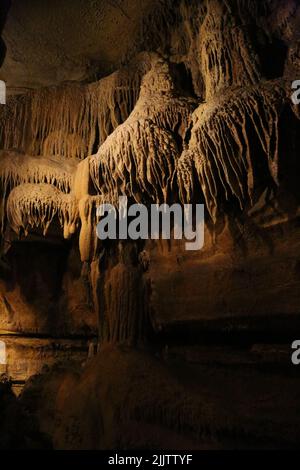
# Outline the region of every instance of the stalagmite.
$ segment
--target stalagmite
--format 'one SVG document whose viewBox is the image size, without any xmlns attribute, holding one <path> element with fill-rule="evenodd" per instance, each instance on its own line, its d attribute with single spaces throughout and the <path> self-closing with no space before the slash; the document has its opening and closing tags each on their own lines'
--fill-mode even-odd
<svg viewBox="0 0 300 470">
<path fill-rule="evenodd" d="M 118 262 L 106 275 L 104 291 L 104 299 L 101 299 L 102 308 L 100 314 L 100 335 L 103 345 L 107 342 L 115 344 L 122 343 L 131 345 L 135 345 L 144 340 L 149 329 L 148 291 L 147 284 L 142 276 L 141 267 L 136 261 L 137 252 L 134 245 L 124 244 L 120 242 L 118 246 Z M 113 294 L 118 291 L 118 295 Z"/>
<path fill-rule="evenodd" d="M 299 325 L 300 285 L 300 103 L 300 0 L 174 0 L 30 2 L 3 2 L 12 4 L 4 29 L 0 13 L 0 62 L 6 50 L 0 77 L 7 82 L 7 105 L 0 105 L 0 333 L 7 345 L 6 373 L 13 371 L 13 392 L 26 380 L 25 387 L 17 401 L 21 421 L 33 420 L 27 436 L 18 429 L 11 446 L 57 449 L 182 449 L 244 447 L 295 448 L 300 438 L 299 406 L 300 386 L 290 367 L 288 340 Z M 9 442 L 3 426 L 0 377 L 0 449 Z M 182 458 L 176 454 L 152 458 L 160 466 Z M 113 463 L 126 463 L 117 453 Z M 272 365 L 271 377 L 261 373 Z M 9 399 L 7 415 L 14 412 Z M 44 440 L 34 442 L 40 431 Z"/>
</svg>

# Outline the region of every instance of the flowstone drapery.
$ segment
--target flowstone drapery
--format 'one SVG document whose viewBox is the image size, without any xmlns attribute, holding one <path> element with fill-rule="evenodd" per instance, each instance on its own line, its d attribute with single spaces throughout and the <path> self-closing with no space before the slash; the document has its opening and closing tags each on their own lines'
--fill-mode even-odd
<svg viewBox="0 0 300 470">
<path fill-rule="evenodd" d="M 30 418 L 35 415 L 43 434 L 50 436 L 54 449 L 201 448 L 290 448 L 300 445 L 299 380 L 291 369 L 290 340 L 299 328 L 300 283 L 300 216 L 299 164 L 300 106 L 292 102 L 292 82 L 300 78 L 300 0 L 148 0 L 47 2 L 47 13 L 52 2 L 63 14 L 44 18 L 41 2 L 24 2 L 36 4 L 37 19 L 34 7 L 18 18 L 23 0 L 14 0 L 12 22 L 16 44 L 9 44 L 6 69 L 13 74 L 16 88 L 22 83 L 27 92 L 8 89 L 7 105 L 0 108 L 0 330 L 11 331 L 10 344 L 16 344 L 18 362 L 26 342 L 34 366 L 28 374 L 34 374 L 49 356 L 56 367 L 42 371 L 27 384 L 20 399 Z M 98 222 L 97 207 L 104 202 L 119 207 L 119 196 L 125 196 L 129 205 L 205 203 L 205 245 L 199 250 L 186 250 L 186 241 L 171 236 L 169 240 L 98 240 L 96 228 Z M 31 59 L 30 76 L 23 79 L 19 72 L 30 63 L 23 56 L 18 33 L 22 24 L 30 26 L 20 37 L 40 37 Z M 67 38 L 61 53 L 48 44 L 42 25 L 53 22 L 52 39 Z M 69 19 L 77 17 L 76 31 Z M 40 63 L 40 54 L 47 50 L 47 55 Z M 25 343 L 17 342 L 24 333 Z M 45 62 L 42 72 L 36 66 Z M 56 363 L 63 357 L 62 367 Z"/>
<path fill-rule="evenodd" d="M 282 123 L 287 111 L 293 115 L 297 127 L 297 114 L 290 98 L 289 67 L 283 76 L 268 79 L 264 76 L 257 39 L 250 28 L 260 18 L 260 27 L 269 28 L 268 35 L 285 29 L 285 24 L 268 16 L 269 6 L 267 0 L 258 6 L 257 2 L 233 0 L 229 2 L 210 0 L 199 4 L 182 1 L 174 8 L 172 29 L 165 37 L 172 35 L 173 52 L 168 54 L 165 50 L 140 53 L 126 65 L 110 75 L 95 82 L 32 90 L 25 95 L 13 96 L 1 110 L 0 121 L 1 164 L 0 181 L 2 188 L 2 234 L 6 227 L 27 234 L 35 227 L 41 227 L 45 236 L 51 224 L 58 220 L 67 239 L 78 231 L 81 262 L 94 265 L 102 249 L 96 236 L 97 206 L 101 203 L 118 204 L 118 196 L 125 195 L 130 202 L 157 203 L 186 203 L 205 202 L 208 218 L 217 226 L 218 215 L 241 214 L 255 205 L 265 191 L 281 192 L 283 160 L 282 141 L 287 134 Z M 97 292 L 98 280 L 91 273 L 92 291 Z M 295 12 L 294 7 L 284 13 L 289 19 Z M 295 49 L 295 41 L 290 40 L 290 51 Z M 183 36 L 177 33 L 182 25 Z M 166 16 L 172 11 L 165 8 Z"/>
</svg>

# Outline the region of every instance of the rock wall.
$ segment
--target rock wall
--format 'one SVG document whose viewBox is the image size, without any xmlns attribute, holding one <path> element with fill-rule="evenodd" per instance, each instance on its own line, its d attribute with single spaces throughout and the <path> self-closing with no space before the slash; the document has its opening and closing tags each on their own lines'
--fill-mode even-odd
<svg viewBox="0 0 300 470">
<path fill-rule="evenodd" d="M 238 423 L 231 422 L 226 397 L 214 397 L 226 404 L 225 414 L 210 415 L 212 404 L 208 404 L 201 419 L 201 404 L 193 394 L 190 380 L 178 392 L 178 401 L 162 377 L 161 365 L 132 351 L 123 363 L 119 347 L 145 347 L 162 358 L 172 348 L 190 347 L 203 342 L 223 345 L 234 337 L 246 349 L 282 344 L 287 358 L 289 343 L 299 322 L 300 263 L 299 220 L 299 108 L 293 103 L 291 85 L 299 70 L 299 5 L 297 1 L 213 0 L 199 1 L 159 2 L 161 15 L 153 14 L 146 1 L 138 44 L 122 66 L 114 60 L 114 72 L 98 80 L 86 75 L 84 81 L 30 89 L 26 94 L 13 95 L 0 111 L 1 261 L 0 327 L 7 330 L 69 336 L 99 333 L 99 358 L 82 373 L 71 395 L 65 382 L 74 379 L 59 372 L 38 379 L 37 387 L 46 387 L 49 379 L 55 414 L 63 407 L 64 419 L 54 433 L 54 423 L 40 424 L 54 440 L 56 448 L 114 447 L 121 437 L 116 432 L 120 421 L 128 431 L 126 446 L 132 445 L 140 419 L 154 441 L 155 427 L 169 429 L 160 439 L 167 448 L 174 430 L 179 447 L 187 444 L 181 436 L 188 437 L 189 445 L 208 445 L 203 428 L 207 426 L 213 435 L 219 421 L 227 423 L 221 446 L 226 446 L 226 433 L 242 431 L 263 443 L 259 418 L 242 420 L 249 397 L 241 403 Z M 205 203 L 205 248 L 196 252 L 185 252 L 184 241 L 165 240 L 100 242 L 96 237 L 97 207 L 100 203 L 117 204 L 119 195 L 127 196 L 129 204 Z M 129 416 L 122 416 L 123 396 L 130 397 L 131 385 L 126 382 L 124 389 L 111 399 L 111 412 L 105 410 L 106 391 L 112 386 L 110 377 L 119 372 L 112 358 L 120 358 L 122 373 L 127 370 L 137 387 L 145 387 L 145 382 L 134 375 L 133 369 L 150 368 L 149 391 L 164 383 L 156 404 L 145 392 L 129 410 Z M 94 405 L 100 419 L 95 434 L 91 435 L 93 408 L 84 418 L 77 394 L 88 404 L 90 390 L 97 388 L 102 406 Z M 280 438 L 278 428 L 273 434 L 272 421 L 277 411 L 271 410 L 265 436 L 274 445 Z M 269 395 L 274 381 L 266 383 L 254 372 L 255 379 Z M 74 418 L 77 435 L 69 437 L 66 430 Z M 33 411 L 39 416 L 47 411 L 41 403 Z M 172 363 L 162 365 L 166 374 L 172 374 Z M 293 414 L 294 400 L 287 414 L 288 424 Z M 179 358 L 191 356 L 180 348 Z M 208 391 L 200 387 L 205 404 Z M 184 373 L 176 377 L 182 384 Z M 287 442 L 293 443 L 291 436 L 286 435 Z"/>
<path fill-rule="evenodd" d="M 125 195 L 132 201 L 145 203 L 182 202 L 204 202 L 206 206 L 207 233 L 204 251 L 188 256 L 179 244 L 161 249 L 159 244 L 138 247 L 137 251 L 146 249 L 152 262 L 144 280 L 153 284 L 151 310 L 157 322 L 193 319 L 286 314 L 297 314 L 298 254 L 288 253 L 288 246 L 297 236 L 294 227 L 298 214 L 299 193 L 295 175 L 297 166 L 299 119 L 291 98 L 292 70 L 278 63 L 279 75 L 267 77 L 264 72 L 265 49 L 276 51 L 278 37 L 285 47 L 285 65 L 289 65 L 289 54 L 297 42 L 296 26 L 297 5 L 292 2 L 288 10 L 280 3 L 271 6 L 268 2 L 230 2 L 208 1 L 198 5 L 180 1 L 176 6 L 174 23 L 169 26 L 172 50 L 167 58 L 156 52 L 138 54 L 132 62 L 108 77 L 87 85 L 72 85 L 38 90 L 11 98 L 2 112 L 2 131 L 1 182 L 3 190 L 3 232 L 8 253 L 12 230 L 26 235 L 33 230 L 42 230 L 44 237 L 57 220 L 63 230 L 63 236 L 76 245 L 75 233 L 79 231 L 79 245 L 82 261 L 96 270 L 100 251 L 105 259 L 107 248 L 98 244 L 95 233 L 97 203 L 116 203 L 119 195 Z M 176 282 L 194 292 L 182 308 Z M 277 24 L 281 9 L 285 12 L 286 22 L 291 18 L 289 35 L 286 25 Z M 288 285 L 282 286 L 280 270 L 285 270 L 289 264 Z M 169 282 L 176 295 L 172 298 L 161 294 Z M 165 316 L 163 305 L 174 301 L 177 307 Z M 105 274 L 108 283 L 119 283 L 115 274 Z M 125 286 L 115 285 L 116 292 L 131 290 Z M 249 289 L 254 293 L 251 306 L 247 300 Z M 107 286 L 101 280 L 104 298 Z M 92 280 L 86 280 L 95 292 Z M 268 263 L 276 266 L 269 271 Z M 90 277 L 91 267 L 85 270 Z M 64 273 L 58 283 L 63 284 Z M 293 265 L 287 260 L 294 257 Z"/>
</svg>

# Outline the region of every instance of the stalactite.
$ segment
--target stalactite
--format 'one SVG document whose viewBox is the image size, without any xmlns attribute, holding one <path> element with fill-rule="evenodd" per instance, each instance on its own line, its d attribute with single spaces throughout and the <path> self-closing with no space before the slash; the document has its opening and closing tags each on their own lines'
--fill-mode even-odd
<svg viewBox="0 0 300 470">
<path fill-rule="evenodd" d="M 76 199 L 70 194 L 64 194 L 53 186 L 46 184 L 32 184 L 26 183 L 18 186 L 11 191 L 7 201 L 7 216 L 11 228 L 18 234 L 22 229 L 27 236 L 29 229 L 36 227 L 41 227 L 45 236 L 54 217 L 57 216 L 61 226 L 64 231 L 64 237 L 68 238 L 75 232 L 78 219 L 78 212 Z"/>
<path fill-rule="evenodd" d="M 174 174 L 175 162 L 179 155 L 176 145 L 170 133 L 159 128 L 147 120 L 140 120 L 133 122 L 128 120 L 125 125 L 117 129 L 113 135 L 109 137 L 100 149 L 97 155 L 91 159 L 91 174 L 95 187 L 98 188 L 100 194 L 107 195 L 110 200 L 115 200 L 115 194 L 124 194 L 140 202 L 144 198 L 149 198 L 153 201 L 166 201 L 171 191 Z"/>
<path fill-rule="evenodd" d="M 188 71 L 190 71 L 194 90 L 197 96 L 203 98 L 204 92 L 203 77 L 200 64 L 199 43 L 198 36 L 199 38 L 199 29 L 205 18 L 207 11 L 207 5 L 205 1 L 200 4 L 197 2 L 191 2 L 188 0 L 180 2 L 180 12 L 182 20 L 181 24 L 178 27 L 178 31 L 175 32 L 175 36 L 180 45 L 177 47 L 179 55 L 184 57 L 184 62 Z"/>
<path fill-rule="evenodd" d="M 261 78 L 259 61 L 257 56 L 252 49 L 247 33 L 247 29 L 245 25 L 241 25 L 238 17 L 233 15 L 229 4 L 220 0 L 212 0 L 207 3 L 207 15 L 199 31 L 199 49 L 201 69 L 204 77 L 206 96 L 206 100 L 210 99 L 217 93 L 234 85 L 239 86 L 252 85 L 258 82 Z"/>
<path fill-rule="evenodd" d="M 0 117 L 1 127 L 0 144 L 3 149 L 16 149 L 32 155 L 60 156 L 69 158 L 74 157 L 82 158 L 87 154 L 90 130 L 89 125 L 89 116 L 85 96 L 86 92 L 84 87 L 79 85 L 61 87 L 43 88 L 32 91 L 23 96 L 14 97 L 8 99 L 7 109 L 1 109 Z"/>
<path fill-rule="evenodd" d="M 139 202 L 146 197 L 153 201 L 167 201 L 172 189 L 176 160 L 180 157 L 175 135 L 186 129 L 194 104 L 191 100 L 179 97 L 176 92 L 167 63 L 156 57 L 151 69 L 144 77 L 142 83 L 140 97 L 134 110 L 126 121 L 113 132 L 99 149 L 98 153 L 90 159 L 91 176 L 94 184 L 100 194 L 108 194 L 111 198 L 116 194 L 126 194 Z"/>
<path fill-rule="evenodd" d="M 134 345 L 145 340 L 149 328 L 148 295 L 147 284 L 143 279 L 141 267 L 136 261 L 137 256 L 136 247 L 131 244 L 126 244 L 119 243 L 118 248 L 118 262 L 105 276 L 103 292 L 102 310 L 100 313 L 100 335 L 103 345 L 107 342 L 115 344 L 124 343 Z"/>
<path fill-rule="evenodd" d="M 151 55 L 143 53 L 137 56 L 129 65 L 98 81 L 93 83 L 88 86 L 88 95 L 91 119 L 91 126 L 94 134 L 98 131 L 99 139 L 99 144 L 102 144 L 113 131 L 115 129 L 126 120 L 134 108 L 139 96 L 142 77 L 150 67 L 150 59 Z M 89 153 L 93 153 L 91 147 Z"/>
<path fill-rule="evenodd" d="M 259 86 L 236 89 L 221 100 L 218 98 L 200 106 L 194 113 L 192 134 L 188 149 L 183 152 L 178 163 L 177 179 L 183 201 L 192 199 L 193 183 L 192 175 L 194 170 L 202 189 L 205 197 L 207 207 L 211 215 L 215 220 L 218 204 L 222 200 L 229 199 L 232 195 L 237 198 L 242 209 L 246 201 L 251 200 L 255 186 L 260 177 L 256 169 L 258 156 L 262 155 L 269 170 L 269 174 L 275 184 L 279 184 L 278 164 L 279 154 L 279 124 L 280 114 L 288 100 L 283 82 L 274 81 L 263 83 Z"/>
<path fill-rule="evenodd" d="M 159 55 L 153 55 L 151 69 L 144 76 L 142 80 L 140 97 L 134 110 L 133 114 L 136 119 L 149 119 L 159 127 L 168 131 L 175 132 L 176 129 L 179 134 L 181 130 L 180 125 L 185 130 L 188 126 L 190 115 L 196 104 L 194 100 L 180 96 L 180 90 L 176 89 L 170 66 L 170 64 L 162 59 Z"/>
<path fill-rule="evenodd" d="M 75 174 L 73 187 L 74 193 L 78 201 L 89 194 L 90 172 L 90 157 L 88 157 L 81 161 L 78 165 Z"/>
<path fill-rule="evenodd" d="M 139 95 L 141 79 L 145 72 L 149 67 L 150 62 L 146 54 L 140 56 L 128 66 L 123 68 L 107 77 L 91 84 L 69 84 L 64 86 L 45 88 L 31 91 L 25 95 L 9 98 L 7 107 L 1 107 L 0 118 L 0 147 L 4 149 L 17 149 L 28 154 L 82 159 L 93 152 L 117 126 L 126 120 L 134 107 Z"/>
<path fill-rule="evenodd" d="M 0 107 L 0 148 L 7 149 L 11 149 L 26 152 L 28 144 L 28 137 L 30 134 L 31 106 L 31 98 L 29 93 L 24 95 L 19 95 L 8 97 L 6 105 Z"/>
<path fill-rule="evenodd" d="M 89 262 L 93 260 L 96 254 L 97 243 L 98 241 L 96 233 L 97 215 L 97 208 L 101 203 L 108 202 L 104 200 L 101 196 L 94 196 L 86 195 L 81 198 L 79 202 L 79 213 L 81 224 L 79 240 L 79 246 L 81 258 L 81 262 Z"/>
<path fill-rule="evenodd" d="M 0 157 L 1 161 L 0 170 L 0 187 L 2 188 L 1 211 L 1 219 L 0 233 L 3 234 L 5 227 L 5 220 L 6 200 L 11 190 L 17 186 L 26 183 L 36 184 L 45 183 L 53 186 L 64 193 L 69 193 L 73 184 L 75 171 L 77 166 L 77 159 L 70 159 L 63 161 L 56 158 L 35 157 L 11 151 L 0 151 Z"/>
<path fill-rule="evenodd" d="M 55 158 L 35 157 L 11 151 L 0 151 L 1 166 L 0 167 L 0 184 L 2 185 L 4 194 L 7 194 L 7 189 L 12 188 L 23 183 L 45 183 L 53 185 L 63 192 L 69 193 L 73 182 L 74 175 L 77 165 L 77 160 L 72 160 L 62 161 Z"/>
<path fill-rule="evenodd" d="M 56 217 L 63 228 L 64 237 L 69 238 L 80 225 L 79 248 L 87 279 L 91 280 L 95 304 L 103 302 L 100 322 L 102 342 L 133 342 L 144 335 L 147 315 L 147 294 L 140 266 L 133 264 L 122 251 L 104 274 L 101 289 L 97 290 L 101 271 L 99 267 L 99 243 L 96 232 L 97 208 L 102 203 L 118 204 L 118 196 L 125 195 L 132 201 L 148 203 L 195 202 L 198 184 L 203 193 L 208 211 L 214 222 L 228 201 L 238 201 L 241 210 L 255 202 L 257 186 L 261 191 L 269 184 L 280 186 L 280 120 L 282 111 L 289 105 L 290 87 L 282 80 L 262 81 L 259 59 L 252 46 L 250 28 L 259 11 L 267 10 L 268 1 L 241 0 L 181 1 L 176 3 L 172 12 L 172 1 L 167 0 L 166 14 L 156 22 L 154 17 L 148 18 L 143 35 L 152 23 L 156 25 L 151 34 L 157 34 L 158 42 L 170 34 L 176 38 L 174 51 L 166 53 L 174 63 L 166 61 L 163 54 L 146 52 L 138 55 L 134 61 L 109 76 L 91 84 L 75 84 L 35 90 L 25 95 L 10 98 L 8 104 L 0 109 L 0 153 L 0 182 L 3 189 L 1 208 L 3 234 L 5 206 L 10 227 L 18 233 L 39 227 L 45 235 Z M 284 18 L 275 18 L 276 32 L 286 28 L 286 21 L 294 12 L 294 7 L 287 7 Z M 180 90 L 180 78 L 174 73 L 177 61 L 177 71 L 182 64 L 186 90 Z M 290 63 L 299 57 L 298 43 L 290 47 Z M 174 25 L 164 32 L 164 21 L 173 17 Z M 191 84 L 187 78 L 184 72 L 192 72 Z M 183 21 L 185 33 L 180 36 Z M 158 1 L 164 10 L 165 2 Z M 198 96 L 197 100 L 186 96 Z"/>
</svg>

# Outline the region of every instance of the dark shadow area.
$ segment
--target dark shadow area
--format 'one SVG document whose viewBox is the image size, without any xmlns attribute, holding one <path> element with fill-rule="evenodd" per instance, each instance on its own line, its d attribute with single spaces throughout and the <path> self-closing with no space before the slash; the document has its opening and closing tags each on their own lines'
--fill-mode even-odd
<svg viewBox="0 0 300 470">
<path fill-rule="evenodd" d="M 0 6 L 0 36 L 2 32 L 4 27 L 8 12 L 10 8 L 11 4 L 11 0 L 2 0 Z M 6 47 L 4 42 L 2 38 L 0 38 L 0 67 L 1 67 L 5 57 L 6 51 Z"/>
</svg>

